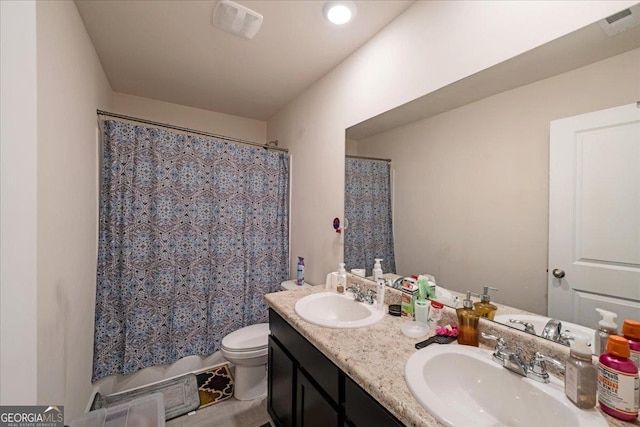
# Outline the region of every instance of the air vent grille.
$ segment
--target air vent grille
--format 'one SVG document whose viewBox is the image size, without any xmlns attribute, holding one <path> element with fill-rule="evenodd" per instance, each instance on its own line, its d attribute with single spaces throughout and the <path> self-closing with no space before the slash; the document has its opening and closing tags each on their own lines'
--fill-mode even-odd
<svg viewBox="0 0 640 427">
<path fill-rule="evenodd" d="M 640 24 L 640 3 L 629 8 L 612 15 L 597 22 L 609 37 L 613 36 L 636 26 Z"/>
<path fill-rule="evenodd" d="M 255 36 L 261 27 L 263 19 L 263 16 L 252 10 L 228 0 L 221 0 L 216 6 L 213 15 L 213 25 L 224 30 L 244 38 L 251 39 Z"/>
</svg>

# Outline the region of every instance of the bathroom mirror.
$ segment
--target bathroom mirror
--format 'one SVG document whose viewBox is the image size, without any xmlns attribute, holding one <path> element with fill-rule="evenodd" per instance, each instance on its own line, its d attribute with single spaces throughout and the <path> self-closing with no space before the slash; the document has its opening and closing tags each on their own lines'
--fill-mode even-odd
<svg viewBox="0 0 640 427">
<path fill-rule="evenodd" d="M 402 275 L 429 273 L 435 276 L 439 285 L 458 292 L 469 290 L 480 293 L 484 285 L 493 285 L 500 291 L 492 293 L 492 301 L 541 315 L 547 314 L 549 194 L 549 122 L 558 119 L 640 101 L 640 26 L 611 37 L 606 35 L 597 22 L 582 29 L 349 128 L 346 132 L 346 155 L 391 159 L 393 227 L 396 273 Z M 372 265 L 346 267 L 371 269 Z M 595 320 L 586 326 L 594 328 Z"/>
</svg>

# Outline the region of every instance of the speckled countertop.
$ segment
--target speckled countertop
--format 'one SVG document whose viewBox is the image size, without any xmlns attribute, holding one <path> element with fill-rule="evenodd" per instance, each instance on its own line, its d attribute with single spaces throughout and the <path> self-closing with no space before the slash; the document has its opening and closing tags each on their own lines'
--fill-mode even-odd
<svg viewBox="0 0 640 427">
<path fill-rule="evenodd" d="M 299 299 L 312 293 L 325 291 L 323 286 L 316 286 L 310 289 L 279 292 L 265 295 L 265 299 L 269 306 L 285 319 L 288 323 L 315 346 L 336 365 L 407 426 L 442 426 L 439 422 L 418 403 L 409 390 L 404 379 L 404 367 L 408 359 L 416 350 L 414 344 L 427 338 L 409 338 L 401 332 L 401 325 L 408 320 L 387 315 L 377 324 L 365 328 L 355 329 L 334 329 L 317 326 L 306 322 L 295 313 L 294 306 Z M 568 348 L 555 343 L 549 342 L 499 324 L 481 319 L 479 330 L 492 334 L 502 336 L 510 347 L 516 340 L 527 354 L 534 349 L 561 360 L 568 358 Z M 610 425 L 615 427 L 632 426 L 640 426 L 640 421 L 628 423 L 603 414 Z M 385 302 L 389 304 L 399 302 L 400 292 L 388 288 L 385 294 Z M 455 310 L 445 307 L 441 323 L 445 324 L 455 320 Z M 481 341 L 481 345 L 492 349 L 491 343 Z M 350 274 L 349 283 L 359 281 Z"/>
</svg>

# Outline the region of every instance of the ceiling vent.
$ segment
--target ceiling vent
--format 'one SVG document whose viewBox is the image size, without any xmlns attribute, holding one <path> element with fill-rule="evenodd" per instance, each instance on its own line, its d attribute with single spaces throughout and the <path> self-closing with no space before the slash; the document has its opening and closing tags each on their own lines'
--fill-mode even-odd
<svg viewBox="0 0 640 427">
<path fill-rule="evenodd" d="M 213 25 L 234 34 L 247 39 L 252 39 L 257 33 L 262 26 L 263 16 L 245 7 L 228 0 L 220 0 L 216 6 L 213 13 Z"/>
<path fill-rule="evenodd" d="M 640 4 L 636 4 L 636 5 L 603 19 L 597 22 L 608 36 L 613 36 L 640 24 Z"/>
</svg>

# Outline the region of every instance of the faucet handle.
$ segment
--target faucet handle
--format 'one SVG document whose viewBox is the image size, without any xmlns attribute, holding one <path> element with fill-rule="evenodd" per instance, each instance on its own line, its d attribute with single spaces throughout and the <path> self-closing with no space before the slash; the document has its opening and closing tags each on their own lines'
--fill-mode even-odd
<svg viewBox="0 0 640 427">
<path fill-rule="evenodd" d="M 505 341 L 502 337 L 498 337 L 494 335 L 488 334 L 484 332 L 481 332 L 481 336 L 486 339 L 496 341 L 496 349 L 501 348 L 499 349 L 504 349 L 506 346 Z"/>
<path fill-rule="evenodd" d="M 481 332 L 481 336 L 486 339 L 496 341 L 496 346 L 494 350 L 493 357 L 494 361 L 498 362 L 499 364 L 503 364 L 509 353 L 505 351 L 506 349 L 506 345 L 505 340 L 501 337 L 485 333 L 486 332 Z"/>
<path fill-rule="evenodd" d="M 377 292 L 371 289 L 367 289 L 364 299 L 367 303 L 372 304 L 375 302 L 376 298 Z"/>
<path fill-rule="evenodd" d="M 511 323 L 520 324 L 524 326 L 525 327 L 524 332 L 536 335 L 536 332 L 533 324 L 517 319 L 511 319 L 510 317 L 509 322 Z"/>
<path fill-rule="evenodd" d="M 530 365 L 528 372 L 528 377 L 540 382 L 549 383 L 549 375 L 546 370 L 544 362 L 548 362 L 552 364 L 562 372 L 566 369 L 563 363 L 549 356 L 547 356 L 539 352 L 535 352 Z"/>
</svg>

